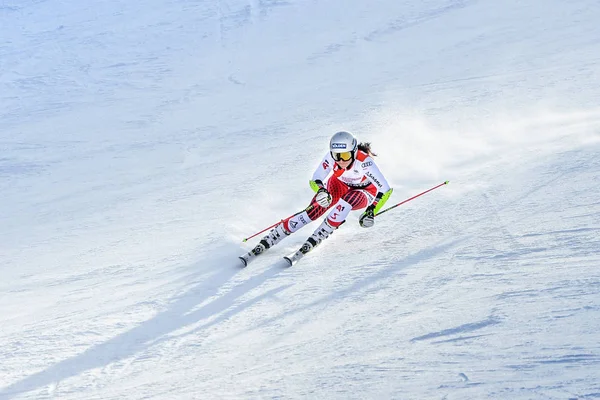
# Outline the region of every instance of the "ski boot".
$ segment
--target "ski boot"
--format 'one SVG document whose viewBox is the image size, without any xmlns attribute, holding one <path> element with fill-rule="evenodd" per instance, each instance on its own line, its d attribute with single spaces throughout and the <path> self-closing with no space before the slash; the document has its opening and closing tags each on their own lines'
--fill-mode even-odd
<svg viewBox="0 0 600 400">
<path fill-rule="evenodd" d="M 290 235 L 290 233 L 284 227 L 282 222 L 274 228 L 265 236 L 261 240 L 251 251 L 244 255 L 239 257 L 245 267 L 257 256 L 261 254 L 268 249 L 278 243 L 286 237 Z"/>
<path fill-rule="evenodd" d="M 326 218 L 323 222 L 306 241 L 299 250 L 292 254 L 283 258 L 292 266 L 300 259 L 318 245 L 325 239 L 329 237 L 333 232 L 336 228 L 332 227 L 329 223 Z"/>
</svg>

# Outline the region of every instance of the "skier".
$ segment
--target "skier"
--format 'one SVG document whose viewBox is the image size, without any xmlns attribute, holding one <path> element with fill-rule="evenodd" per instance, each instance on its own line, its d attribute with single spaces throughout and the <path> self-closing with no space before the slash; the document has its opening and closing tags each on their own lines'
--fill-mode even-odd
<svg viewBox="0 0 600 400">
<path fill-rule="evenodd" d="M 374 226 L 374 216 L 391 195 L 392 189 L 372 158 L 376 155 L 371 151 L 370 143 L 359 143 L 353 135 L 345 131 L 334 133 L 330 141 L 329 150 L 313 174 L 310 184 L 316 193 L 307 208 L 284 220 L 269 232 L 250 252 L 240 258 L 245 266 L 255 257 L 281 241 L 283 239 L 331 210 L 325 219 L 295 255 L 297 260 L 330 235 L 345 222 L 346 218 L 351 210 L 365 209 L 359 219 L 360 226 L 367 228 Z M 290 264 L 296 261 L 286 257 Z"/>
</svg>

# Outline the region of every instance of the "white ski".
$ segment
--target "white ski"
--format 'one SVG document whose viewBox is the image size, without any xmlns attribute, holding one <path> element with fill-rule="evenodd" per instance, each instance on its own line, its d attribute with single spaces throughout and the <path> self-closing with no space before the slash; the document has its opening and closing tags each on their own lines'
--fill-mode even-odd
<svg viewBox="0 0 600 400">
<path fill-rule="evenodd" d="M 297 263 L 304 255 L 301 250 L 299 250 L 294 253 L 293 253 L 288 256 L 283 257 L 289 264 L 290 267 Z"/>
<path fill-rule="evenodd" d="M 317 243 L 311 238 L 309 238 L 298 251 L 289 255 L 290 256 L 283 257 L 289 264 L 291 266 L 295 265 L 305 254 L 312 250 Z"/>
</svg>

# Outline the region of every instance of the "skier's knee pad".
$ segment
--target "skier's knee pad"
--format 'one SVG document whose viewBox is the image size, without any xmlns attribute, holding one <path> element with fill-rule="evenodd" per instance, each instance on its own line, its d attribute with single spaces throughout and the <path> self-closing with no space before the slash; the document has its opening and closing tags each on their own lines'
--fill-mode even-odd
<svg viewBox="0 0 600 400">
<path fill-rule="evenodd" d="M 332 207 L 327 219 L 328 223 L 333 227 L 336 228 L 342 224 L 352 209 L 352 207 L 349 203 L 342 199 L 341 199 Z"/>
<path fill-rule="evenodd" d="M 284 220 L 284 227 L 287 231 L 291 233 L 295 232 L 312 221 L 307 212 L 303 211 L 302 213 L 297 214 L 286 220 Z"/>
</svg>

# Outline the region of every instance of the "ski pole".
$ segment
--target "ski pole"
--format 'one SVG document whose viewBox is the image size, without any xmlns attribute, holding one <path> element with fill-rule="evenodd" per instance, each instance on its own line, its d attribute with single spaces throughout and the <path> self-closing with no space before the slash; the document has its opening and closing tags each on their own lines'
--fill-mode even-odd
<svg viewBox="0 0 600 400">
<path fill-rule="evenodd" d="M 431 191 L 449 183 L 449 181 L 446 181 L 436 186 L 416 195 L 399 203 L 381 211 L 376 214 L 376 216 L 378 216 L 386 212 L 403 204 L 414 199 Z"/>
<path fill-rule="evenodd" d="M 287 219 L 290 219 L 300 214 L 305 211 L 308 211 L 313 208 L 313 205 L 310 205 L 310 206 L 303 210 L 294 214 L 289 217 L 278 222 L 254 234 L 242 240 L 245 242 L 250 239 L 274 227 L 280 223 Z"/>
<path fill-rule="evenodd" d="M 243 239 L 242 242 L 245 242 L 250 239 L 270 229 L 274 227 L 280 223 L 284 221 L 285 220 L 282 220 L 278 222 L 252 235 L 248 237 Z M 295 214 L 288 218 L 291 218 L 297 214 Z"/>
</svg>

